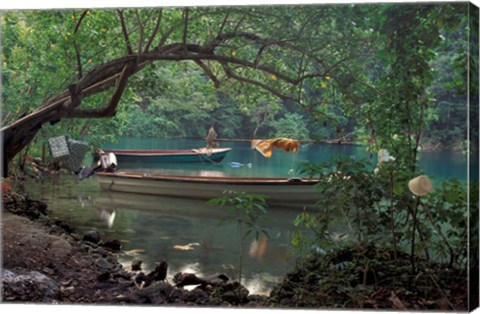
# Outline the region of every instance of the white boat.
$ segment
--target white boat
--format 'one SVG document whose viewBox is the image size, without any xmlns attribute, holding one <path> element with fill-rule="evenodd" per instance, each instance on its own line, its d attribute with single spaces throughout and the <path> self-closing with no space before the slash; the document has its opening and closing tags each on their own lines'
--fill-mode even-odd
<svg viewBox="0 0 480 314">
<path fill-rule="evenodd" d="M 282 205 L 286 206 L 295 205 L 312 205 L 316 203 L 320 196 L 314 186 L 320 179 L 300 178 L 265 178 L 197 176 L 170 175 L 127 172 L 96 172 L 101 189 L 109 191 L 156 195 L 167 196 L 191 199 L 209 199 L 221 197 L 226 190 L 264 195 L 269 205 Z"/>
</svg>

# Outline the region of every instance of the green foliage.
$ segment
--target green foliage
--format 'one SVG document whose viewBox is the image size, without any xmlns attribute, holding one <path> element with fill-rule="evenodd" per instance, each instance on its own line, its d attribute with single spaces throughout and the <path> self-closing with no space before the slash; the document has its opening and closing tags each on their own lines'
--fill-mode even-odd
<svg viewBox="0 0 480 314">
<path fill-rule="evenodd" d="M 149 109 L 143 110 L 139 107 L 135 105 L 128 105 L 115 117 L 116 127 L 118 131 L 118 135 L 122 136 L 141 137 L 152 137 L 163 138 L 176 136 L 180 137 L 185 135 L 183 130 L 180 130 L 178 125 L 174 121 L 169 119 L 166 116 L 154 114 Z"/>
<path fill-rule="evenodd" d="M 467 249 L 468 229 L 467 225 L 469 213 L 467 199 L 467 191 L 464 184 L 455 179 L 443 180 L 439 186 L 421 202 L 424 211 L 423 215 L 424 219 L 437 226 L 438 230 L 432 230 L 432 236 L 437 241 L 435 251 L 444 259 L 451 259 L 452 264 L 456 263 L 462 265 L 466 265 Z M 475 189 L 475 184 L 478 188 L 478 183 L 472 182 L 472 188 Z M 446 245 L 450 247 L 452 252 L 446 251 Z"/>
<path fill-rule="evenodd" d="M 364 30 L 371 29 L 372 49 L 376 56 L 375 60 L 366 58 L 362 63 L 366 69 L 363 80 L 375 89 L 361 89 L 365 91 L 361 101 L 353 107 L 348 103 L 348 112 L 357 115 L 357 122 L 366 127 L 369 132 L 368 141 L 373 152 L 384 147 L 398 157 L 398 163 L 414 170 L 419 146 L 425 131 L 434 115 L 429 115 L 436 107 L 436 96 L 431 88 L 434 83 L 438 85 L 438 68 L 435 63 L 440 64 L 439 58 L 446 56 L 437 53 L 440 46 L 444 44 L 445 35 L 453 25 L 461 29 L 461 20 L 465 13 L 465 7 L 454 5 L 431 6 L 413 5 L 409 6 L 393 5 L 384 5 L 373 9 L 370 5 L 364 10 L 369 12 L 370 19 L 361 21 Z M 467 39 L 460 36 L 455 39 L 455 45 L 450 46 L 449 56 L 453 56 L 460 51 Z M 441 69 L 444 81 L 451 81 L 447 76 L 452 72 L 447 66 Z M 458 76 L 454 80 L 460 84 L 466 79 Z M 395 136 L 398 141 L 391 141 Z M 462 141 L 458 137 L 455 142 Z"/>
<path fill-rule="evenodd" d="M 301 115 L 297 113 L 286 113 L 284 116 L 277 120 L 270 123 L 274 130 L 274 137 L 283 137 L 296 139 L 301 140 L 310 140 L 309 133 L 310 133 L 306 123 L 305 118 Z"/>
<path fill-rule="evenodd" d="M 329 228 L 331 225 L 331 218 L 329 214 L 325 212 L 321 214 L 316 214 L 305 210 L 298 215 L 294 221 L 294 225 L 296 229 L 292 236 L 291 243 L 293 249 L 292 253 L 295 255 L 298 264 L 302 264 L 307 257 L 314 253 L 323 254 L 331 250 L 339 247 L 339 241 L 335 241 L 333 234 L 329 233 Z"/>
<path fill-rule="evenodd" d="M 318 210 L 301 213 L 294 222 L 298 228 L 293 237 L 292 244 L 297 255 L 301 259 L 315 252 L 324 254 L 340 247 L 356 245 L 361 246 L 370 243 L 393 250 L 395 254 L 405 252 L 413 242 L 415 255 L 441 262 L 447 262 L 451 265 L 462 268 L 466 267 L 467 249 L 467 196 L 465 184 L 454 179 L 444 180 L 429 195 L 422 197 L 415 206 L 418 197 L 414 197 L 408 189 L 408 181 L 413 177 L 397 172 L 395 162 L 385 162 L 379 165 L 378 170 L 372 171 L 372 165 L 364 161 L 357 161 L 346 158 L 340 158 L 334 161 L 318 165 L 306 165 L 302 168 L 304 173 L 321 179 L 316 188 L 322 196 L 316 206 Z M 415 211 L 416 223 L 416 242 L 412 236 L 412 216 Z M 338 224 L 345 224 L 348 228 L 339 229 Z"/>
<path fill-rule="evenodd" d="M 111 58 L 115 55 L 118 40 L 114 38 L 108 38 L 107 33 L 113 20 L 111 14 L 105 11 L 86 12 L 84 23 L 88 28 L 88 32 L 79 31 L 75 33 L 75 26 L 83 11 L 72 10 L 58 11 L 45 11 L 6 12 L 1 16 L 2 40 L 2 125 L 6 125 L 31 112 L 44 101 L 60 92 L 81 71 L 88 71 L 93 64 L 102 62 Z M 54 136 L 67 135 L 73 138 L 87 140 L 94 147 L 107 140 L 112 140 L 112 122 L 104 120 L 78 120 L 76 121 L 62 121 L 54 126 L 46 125 L 40 130 L 39 134 L 24 151 L 21 156 L 28 154 L 35 156 L 41 156 L 42 146 L 46 144 L 47 139 Z M 84 107 L 88 108 L 95 104 L 105 102 L 105 95 L 100 95 L 85 100 Z M 76 64 L 75 42 L 82 42 L 83 49 L 88 52 L 83 55 L 80 61 L 80 65 Z M 107 41 L 114 46 L 105 50 Z"/>
<path fill-rule="evenodd" d="M 269 300 L 271 305 L 293 305 L 297 307 L 339 309 L 343 310 L 350 309 L 403 309 L 438 308 L 439 304 L 433 301 L 442 298 L 448 298 L 448 302 L 455 310 L 466 309 L 464 292 L 460 289 L 452 288 L 452 282 L 465 285 L 467 281 L 464 270 L 453 269 L 449 267 L 440 267 L 431 261 L 419 260 L 420 266 L 423 271 L 415 275 L 409 274 L 409 260 L 405 255 L 401 255 L 395 261 L 393 252 L 386 248 L 378 247 L 373 243 L 362 246 L 355 245 L 343 247 L 331 252 L 310 255 L 301 265 L 297 265 L 271 293 Z"/>
<path fill-rule="evenodd" d="M 373 167 L 365 161 L 356 161 L 350 158 L 341 157 L 332 162 L 315 165 L 305 164 L 301 172 L 311 177 L 321 177 L 320 181 L 315 187 L 318 192 L 322 196 L 316 205 L 323 214 L 330 213 L 336 213 L 349 227 L 349 233 L 352 240 L 356 239 L 360 243 L 364 241 L 367 234 L 373 234 L 378 231 L 378 227 L 376 219 L 372 219 L 376 204 L 379 203 L 385 192 L 383 184 L 378 179 L 370 169 Z M 321 232 L 315 232 L 316 236 L 321 238 Z M 321 230 L 326 231 L 326 227 L 322 226 Z M 308 220 L 303 219 L 303 223 Z"/>
<path fill-rule="evenodd" d="M 265 197 L 261 195 L 226 190 L 221 197 L 207 201 L 209 205 L 217 205 L 231 212 L 234 215 L 226 221 L 235 221 L 240 232 L 239 255 L 239 282 L 241 282 L 243 265 L 243 247 L 244 241 L 252 232 L 255 234 L 255 238 L 257 241 L 261 233 L 268 237 L 269 236 L 267 230 L 262 227 L 262 222 L 267 219 L 267 205 Z"/>
<path fill-rule="evenodd" d="M 465 122 L 467 118 L 466 99 L 466 95 L 467 77 L 465 72 L 467 67 L 467 59 L 465 54 L 468 49 L 467 33 L 467 29 L 456 24 L 455 27 L 451 27 L 445 26 L 440 33 L 440 41 L 435 50 L 435 58 L 429 62 L 433 71 L 434 79 L 430 88 L 435 96 L 435 104 L 428 109 L 429 113 L 425 118 L 430 122 L 425 129 L 423 144 L 427 146 L 433 146 L 433 149 L 453 149 L 458 150 L 464 148 L 459 145 L 465 138 L 466 133 L 466 126 Z M 457 16 L 458 21 L 463 24 L 467 22 L 455 12 L 450 13 L 452 17 Z"/>
<path fill-rule="evenodd" d="M 375 87 L 376 91 L 358 87 L 365 92 L 361 97 L 354 92 L 345 109 L 349 114 L 357 116 L 357 122 L 364 126 L 370 150 L 388 149 L 395 157 L 395 162 L 383 163 L 378 166 L 377 175 L 372 175 L 371 166 L 355 167 L 355 162 L 337 161 L 332 169 L 330 165 L 310 166 L 305 168 L 306 173 L 323 178 L 317 186 L 323 198 L 318 205 L 321 211 L 341 213 L 350 230 L 350 235 L 358 241 L 378 241 L 384 245 L 393 246 L 394 251 L 403 250 L 410 246 L 412 255 L 424 253 L 424 257 L 431 258 L 431 250 L 439 255 L 434 258 L 464 267 L 457 257 L 463 254 L 453 250 L 453 246 L 463 247 L 464 237 L 460 234 L 450 230 L 451 239 L 443 235 L 443 228 L 450 228 L 461 232 L 466 221 L 464 214 L 466 199 L 460 196 L 458 205 L 451 197 L 441 204 L 430 199 L 413 197 L 408 188 L 408 181 L 421 173 L 418 164 L 420 143 L 425 130 L 430 128 L 435 135 L 429 139 L 458 142 L 464 135 L 463 123 L 458 123 L 457 119 L 465 121 L 466 110 L 450 110 L 450 104 L 456 99 L 448 98 L 448 106 L 434 107 L 435 103 L 431 87 L 434 81 L 432 63 L 437 55 L 434 50 L 442 42 L 437 23 L 448 20 L 448 27 L 455 23 L 455 18 L 449 20 L 444 14 L 449 12 L 458 18 L 456 22 L 460 22 L 461 8 L 457 6 L 436 7 L 384 5 L 380 7 L 363 7 L 358 9 L 368 13 L 373 18 L 359 22 L 365 30 L 371 27 L 370 35 L 375 39 L 376 60 L 364 59 L 362 64 L 367 68 L 363 81 Z M 325 220 L 302 216 L 299 221 L 316 236 L 317 240 L 326 241 L 328 237 L 318 237 L 319 231 L 328 232 L 333 228 Z M 428 201 L 453 211 L 444 213 L 446 221 L 436 222 Z M 441 197 L 455 193 L 462 195 L 461 186 L 450 183 L 452 187 L 442 189 L 438 192 Z M 434 132 L 447 124 L 451 125 L 448 132 Z M 461 47 L 465 40 L 460 38 L 456 48 Z M 456 76 L 455 83 L 461 83 L 461 78 Z M 412 257 L 412 270 L 415 270 L 414 258 Z M 356 102 L 361 104 L 350 107 Z"/>
<path fill-rule="evenodd" d="M 23 154 L 40 155 L 48 137 L 63 135 L 85 140 L 95 147 L 118 136 L 165 137 L 202 137 L 213 124 L 220 136 L 228 138 L 289 137 L 300 139 L 341 138 L 348 135 L 366 144 L 372 153 L 386 148 L 396 159 L 376 166 L 344 157 L 323 165 L 306 165 L 301 173 L 322 179 L 316 188 L 319 194 L 318 211 L 303 211 L 294 222 L 299 229 L 292 241 L 300 259 L 314 252 L 325 254 L 347 245 L 361 247 L 370 242 L 392 249 L 394 262 L 400 254 L 411 247 L 412 258 L 438 260 L 464 269 L 467 259 L 467 191 L 463 183 L 453 180 L 435 181 L 435 190 L 427 196 L 418 198 L 408 190 L 408 181 L 423 172 L 418 165 L 421 148 L 458 148 L 467 138 L 466 121 L 469 113 L 473 148 L 478 142 L 478 106 L 465 107 L 468 96 L 471 103 L 478 103 L 478 16 L 469 12 L 468 3 L 409 4 L 251 7 L 207 7 L 190 9 L 188 23 L 184 29 L 185 12 L 179 8 L 123 10 L 132 52 L 127 52 L 117 10 L 10 11 L 0 15 L 2 38 L 2 125 L 6 125 L 35 110 L 46 100 L 58 94 L 95 67 L 116 58 L 137 53 L 152 38 L 151 47 L 185 42 L 202 45 L 214 42 L 220 34 L 250 34 L 249 38 L 235 36 L 215 48 L 215 56 L 237 57 L 238 61 L 232 63 L 199 57 L 203 63 L 166 58 L 147 67 L 129 79 L 129 86 L 113 119 L 63 120 L 54 125 L 44 124 L 39 134 Z M 240 250 L 247 235 L 265 233 L 260 224 L 266 215 L 266 203 L 262 196 L 230 192 L 210 202 L 230 210 L 241 233 Z M 327 288 L 351 299 L 355 293 L 346 284 L 356 281 L 353 264 L 344 260 L 333 263 L 336 272 L 345 275 L 323 281 Z M 82 99 L 82 109 L 91 109 L 108 104 L 112 90 Z M 156 25 L 156 17 L 162 17 L 157 37 L 148 38 Z M 473 198 L 472 213 L 478 213 L 478 199 Z M 309 76 L 310 73 L 323 73 L 320 77 Z"/>
<path fill-rule="evenodd" d="M 308 79 L 289 85 L 284 78 L 271 73 L 210 61 L 204 61 L 218 82 L 214 83 L 204 70 L 192 61 L 180 62 L 158 61 L 130 78 L 130 88 L 124 97 L 113 126 L 103 122 L 89 123 L 82 133 L 86 136 L 112 136 L 193 137 L 204 136 L 205 130 L 214 123 L 221 137 L 240 138 L 285 136 L 303 139 L 341 138 L 346 135 L 370 143 L 370 150 L 386 148 L 412 167 L 416 159 L 416 147 L 425 142 L 434 147 L 464 140 L 463 124 L 466 112 L 461 108 L 464 92 L 468 35 L 474 36 L 477 28 L 465 26 L 479 22 L 468 18 L 466 6 L 456 4 L 416 5 L 376 4 L 377 5 L 323 6 L 194 8 L 190 10 L 187 41 L 197 43 L 207 43 L 213 40 L 222 27 L 223 32 L 249 31 L 265 38 L 274 38 L 276 42 L 266 43 L 259 54 L 258 46 L 236 37 L 217 49 L 220 55 L 239 57 L 296 78 L 311 72 L 326 73 L 323 77 Z M 3 96 L 4 124 L 8 124 L 65 88 L 82 73 L 125 53 L 125 44 L 116 10 L 64 10 L 60 11 L 41 11 L 7 12 L 2 16 Z M 127 9 L 123 11 L 127 26 L 135 25 L 141 19 L 141 27 L 129 27 L 130 42 L 134 51 L 145 45 L 160 13 L 162 17 L 159 34 L 170 34 L 165 44 L 183 41 L 183 13 L 180 8 L 165 9 Z M 103 99 L 83 100 L 82 107 L 93 108 L 99 104 L 105 104 L 107 97 Z M 162 35 L 152 40 L 151 47 L 158 45 Z M 296 47 L 287 54 L 282 48 L 292 45 Z M 225 74 L 230 72 L 243 79 L 235 79 Z M 396 136 L 401 140 L 391 143 L 392 136 Z M 63 129 L 54 133 L 61 134 L 71 130 Z M 284 96 L 280 97 L 274 91 L 281 91 Z M 294 104 L 288 97 L 299 99 Z M 447 119 L 455 111 L 456 118 Z M 81 27 L 75 28 L 83 17 Z"/>
<path fill-rule="evenodd" d="M 268 206 L 264 195 L 250 194 L 243 192 L 225 191 L 223 196 L 209 201 L 208 204 L 213 205 L 218 205 L 232 213 L 234 215 L 232 219 L 236 222 L 238 227 L 242 229 L 241 236 L 242 240 L 248 237 L 253 232 L 257 240 L 261 232 L 268 237 L 268 234 L 266 230 L 262 228 L 261 224 L 267 217 L 267 210 Z"/>
</svg>

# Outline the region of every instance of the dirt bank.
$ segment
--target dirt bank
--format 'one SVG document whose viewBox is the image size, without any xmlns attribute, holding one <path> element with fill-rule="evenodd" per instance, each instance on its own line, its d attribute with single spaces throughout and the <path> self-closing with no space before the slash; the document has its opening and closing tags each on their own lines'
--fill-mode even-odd
<svg viewBox="0 0 480 314">
<path fill-rule="evenodd" d="M 21 216 L 2 210 L 2 279 L 4 287 L 2 298 L 4 302 L 14 302 L 18 301 L 27 302 L 57 303 L 110 303 L 116 299 L 124 286 L 128 286 L 130 279 L 130 275 L 122 271 L 121 266 L 110 251 L 103 247 L 85 242 L 77 235 L 67 232 L 64 228 L 68 228 L 65 223 L 53 221 L 43 214 L 34 220 L 30 217 Z M 116 277 L 116 286 L 101 280 L 108 273 Z M 33 203 L 29 206 L 38 206 L 39 203 Z"/>
</svg>

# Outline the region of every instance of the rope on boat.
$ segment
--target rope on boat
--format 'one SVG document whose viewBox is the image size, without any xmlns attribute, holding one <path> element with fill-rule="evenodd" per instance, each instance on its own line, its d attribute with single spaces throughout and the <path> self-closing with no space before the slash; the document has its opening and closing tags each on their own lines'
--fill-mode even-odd
<svg viewBox="0 0 480 314">
<path fill-rule="evenodd" d="M 217 162 L 208 157 L 206 153 L 202 154 L 204 153 L 200 154 L 199 154 L 202 163 L 204 162 L 203 158 L 205 158 L 205 159 L 213 164 L 217 165 L 221 162 Z"/>
</svg>

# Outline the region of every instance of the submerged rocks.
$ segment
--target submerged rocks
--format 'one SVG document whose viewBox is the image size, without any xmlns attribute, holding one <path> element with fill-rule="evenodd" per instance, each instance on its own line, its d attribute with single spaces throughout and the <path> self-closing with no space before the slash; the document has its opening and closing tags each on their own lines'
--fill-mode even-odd
<svg viewBox="0 0 480 314">
<path fill-rule="evenodd" d="M 118 251 L 121 249 L 122 245 L 120 241 L 115 239 L 114 240 L 102 241 L 99 232 L 96 230 L 90 230 L 85 232 L 84 231 L 82 240 L 102 247 L 111 251 Z"/>
<path fill-rule="evenodd" d="M 205 305 L 208 303 L 209 299 L 209 295 L 207 292 L 200 288 L 196 288 L 190 291 L 186 291 L 184 295 L 183 301 L 187 304 Z"/>
<path fill-rule="evenodd" d="M 64 220 L 56 220 L 55 219 L 54 224 L 59 227 L 66 232 L 66 233 L 71 234 L 75 232 L 75 229 L 71 227 L 69 223 Z"/>
<path fill-rule="evenodd" d="M 213 275 L 204 278 L 212 278 L 212 280 L 199 279 L 195 274 L 187 273 L 177 273 L 174 277 L 174 282 L 179 282 L 183 284 L 173 286 L 169 282 L 161 280 L 155 280 L 153 274 L 157 271 L 153 271 L 147 275 L 140 271 L 134 279 L 135 287 L 130 289 L 130 293 L 124 296 L 123 302 L 141 304 L 154 304 L 159 305 L 163 304 L 221 306 L 248 306 L 248 304 L 259 306 L 263 305 L 267 297 L 249 295 L 249 291 L 244 286 L 237 282 L 228 282 L 228 278 L 222 275 Z M 185 289 L 184 286 L 190 286 L 197 285 L 192 289 Z"/>
<path fill-rule="evenodd" d="M 224 291 L 222 298 L 225 301 L 233 305 L 239 305 L 248 303 L 249 301 L 248 299 L 249 293 L 248 289 L 247 289 L 238 282 L 234 282 L 232 283 L 228 283 L 222 286 L 225 292 Z"/>
<path fill-rule="evenodd" d="M 229 279 L 226 275 L 222 274 L 216 274 L 211 276 L 205 277 L 199 277 L 192 273 L 178 273 L 174 275 L 173 280 L 177 287 L 181 287 L 195 285 L 200 285 L 204 286 L 208 284 L 210 285 L 214 285 L 222 283 L 226 283 Z"/>
<path fill-rule="evenodd" d="M 147 277 L 146 282 L 146 286 L 150 285 L 152 282 L 159 281 L 164 281 L 166 278 L 168 269 L 168 265 L 166 261 L 162 260 L 156 267 L 155 269 L 146 276 Z"/>
</svg>

